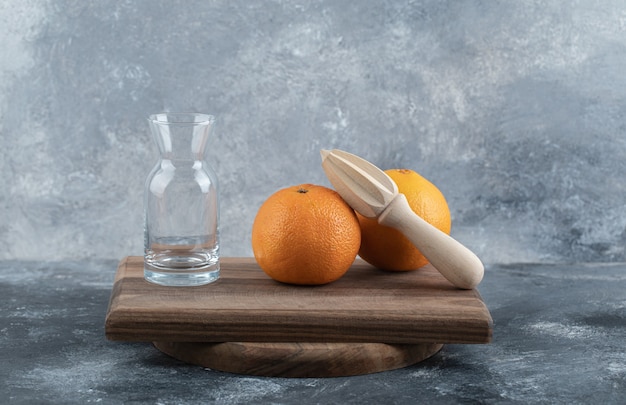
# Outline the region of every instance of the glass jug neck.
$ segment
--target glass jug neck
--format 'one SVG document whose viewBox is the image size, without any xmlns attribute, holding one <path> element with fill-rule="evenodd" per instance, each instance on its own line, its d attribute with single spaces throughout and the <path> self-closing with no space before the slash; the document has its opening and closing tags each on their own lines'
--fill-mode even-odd
<svg viewBox="0 0 626 405">
<path fill-rule="evenodd" d="M 195 113 L 162 113 L 149 116 L 149 121 L 152 134 L 157 144 L 162 159 L 175 160 L 203 160 L 205 152 L 207 147 L 208 139 L 212 132 L 216 118 L 210 115 Z"/>
</svg>

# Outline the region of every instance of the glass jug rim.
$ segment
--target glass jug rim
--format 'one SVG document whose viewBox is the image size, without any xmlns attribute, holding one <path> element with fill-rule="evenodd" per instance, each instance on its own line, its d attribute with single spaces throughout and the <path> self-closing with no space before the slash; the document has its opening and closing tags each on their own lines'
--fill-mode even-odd
<svg viewBox="0 0 626 405">
<path fill-rule="evenodd" d="M 179 112 L 161 112 L 163 113 L 151 114 L 148 118 L 148 120 L 155 124 L 194 125 L 205 125 L 212 124 L 215 120 L 215 116 L 209 114 L 203 113 Z"/>
</svg>

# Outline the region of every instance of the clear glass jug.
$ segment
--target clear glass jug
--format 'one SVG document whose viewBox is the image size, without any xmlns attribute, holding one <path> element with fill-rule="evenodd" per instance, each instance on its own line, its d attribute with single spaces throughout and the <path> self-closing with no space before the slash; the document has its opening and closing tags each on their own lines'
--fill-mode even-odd
<svg viewBox="0 0 626 405">
<path fill-rule="evenodd" d="M 144 277 L 151 282 L 168 286 L 196 286 L 210 283 L 219 279 L 220 267 L 219 260 L 218 195 L 216 174 L 204 158 L 210 136 L 214 127 L 215 119 L 212 115 L 192 113 L 162 113 L 149 116 L 150 129 L 159 149 L 160 159 L 150 173 L 145 183 L 144 198 L 145 225 L 144 232 Z"/>
</svg>

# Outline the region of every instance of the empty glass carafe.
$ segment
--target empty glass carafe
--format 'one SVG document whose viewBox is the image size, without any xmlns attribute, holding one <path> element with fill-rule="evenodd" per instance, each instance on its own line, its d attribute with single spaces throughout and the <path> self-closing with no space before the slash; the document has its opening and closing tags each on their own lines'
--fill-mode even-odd
<svg viewBox="0 0 626 405">
<path fill-rule="evenodd" d="M 218 280 L 220 271 L 219 256 L 219 226 L 218 187 L 215 173 L 205 159 L 208 142 L 216 120 L 211 115 L 192 113 L 162 113 L 149 116 L 150 129 L 160 151 L 160 159 L 148 176 L 145 184 L 144 199 L 145 226 L 144 231 L 144 276 L 149 282 L 169 286 L 198 286 Z"/>
</svg>

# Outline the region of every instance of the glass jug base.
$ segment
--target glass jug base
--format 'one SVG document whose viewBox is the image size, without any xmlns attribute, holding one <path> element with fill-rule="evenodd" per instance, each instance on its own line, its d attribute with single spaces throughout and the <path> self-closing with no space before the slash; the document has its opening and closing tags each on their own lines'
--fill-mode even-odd
<svg viewBox="0 0 626 405">
<path fill-rule="evenodd" d="M 206 269 L 199 270 L 195 269 L 188 269 L 174 268 L 170 269 L 156 268 L 144 263 L 144 278 L 148 281 L 159 285 L 179 287 L 190 286 L 198 286 L 213 283 L 219 279 L 220 273 L 219 262 Z"/>
</svg>

